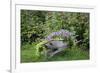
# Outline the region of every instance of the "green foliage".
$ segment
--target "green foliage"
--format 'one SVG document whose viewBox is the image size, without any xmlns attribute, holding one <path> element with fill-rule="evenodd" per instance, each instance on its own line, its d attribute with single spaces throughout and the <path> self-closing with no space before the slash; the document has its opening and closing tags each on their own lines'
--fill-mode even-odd
<svg viewBox="0 0 100 73">
<path fill-rule="evenodd" d="M 59 31 L 61 29 L 70 30 L 68 31 L 75 33 L 73 34 L 77 35 L 77 37 L 73 37 L 70 39 L 66 39 L 65 41 L 69 43 L 69 47 L 70 49 L 66 51 L 65 50 L 65 54 L 57 56 L 57 55 L 53 58 L 49 60 L 47 58 L 47 61 L 54 60 L 67 60 L 84 59 L 88 59 L 89 57 L 89 53 L 88 55 L 89 51 L 89 13 L 72 12 L 63 12 L 49 11 L 27 10 L 21 10 L 21 58 L 22 62 L 31 62 L 40 61 L 44 61 L 43 56 L 39 56 L 39 58 L 37 58 L 36 54 L 39 55 L 38 52 L 39 54 L 38 50 L 41 48 L 45 48 L 43 47 L 44 41 L 42 42 L 41 43 L 42 39 L 43 39 L 51 33 L 54 32 Z M 34 43 L 30 44 L 29 45 L 30 40 L 33 40 L 31 39 L 30 38 L 32 34 L 35 34 L 39 36 L 40 37 L 34 37 L 34 39 L 37 40 L 32 42 Z M 79 40 L 80 42 L 76 44 L 75 41 L 76 38 L 78 42 Z M 63 38 L 56 37 L 56 39 L 61 39 Z"/>
<path fill-rule="evenodd" d="M 35 54 L 36 52 L 36 56 L 40 56 L 40 50 L 42 50 L 46 49 L 44 46 L 44 44 L 48 42 L 48 41 L 45 40 L 37 44 L 35 48 L 36 50 Z"/>
<path fill-rule="evenodd" d="M 23 63 L 30 62 L 40 62 L 53 61 L 64 61 L 69 60 L 67 61 L 72 60 L 85 60 L 89 59 L 89 52 L 85 50 L 83 50 L 77 47 L 68 48 L 65 50 L 57 54 L 53 57 L 51 58 L 46 58 L 46 60 L 44 56 L 36 57 L 35 54 L 35 47 L 31 45 L 27 44 L 26 43 L 27 46 L 23 45 L 23 50 L 21 52 L 21 62 L 25 62 Z M 24 49 L 24 46 L 27 48 L 28 49 Z M 29 49 L 29 47 L 30 47 L 30 48 Z"/>
<path fill-rule="evenodd" d="M 45 16 L 44 16 L 46 12 L 36 11 L 34 11 L 30 10 L 32 11 L 28 10 L 21 10 L 21 39 L 22 43 L 21 41 L 22 44 L 26 42 L 29 42 L 30 41 L 29 38 L 33 33 L 35 34 L 39 34 L 39 36 L 43 36 L 43 33 L 44 29 L 42 29 L 44 26 Z"/>
</svg>

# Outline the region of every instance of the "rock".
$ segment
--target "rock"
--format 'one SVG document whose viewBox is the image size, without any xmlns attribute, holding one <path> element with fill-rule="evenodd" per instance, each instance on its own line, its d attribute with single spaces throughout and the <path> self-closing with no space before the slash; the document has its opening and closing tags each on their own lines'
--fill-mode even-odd
<svg viewBox="0 0 100 73">
<path fill-rule="evenodd" d="M 67 48 L 67 43 L 62 42 L 64 41 L 55 40 L 57 41 L 52 41 L 44 45 L 47 47 L 47 48 L 52 49 L 65 48 Z"/>
<path fill-rule="evenodd" d="M 67 43 L 64 43 L 63 41 L 55 40 L 57 41 L 52 41 L 44 45 L 49 49 L 50 52 L 47 53 L 51 56 L 49 57 L 51 57 L 60 52 L 67 48 Z"/>
</svg>

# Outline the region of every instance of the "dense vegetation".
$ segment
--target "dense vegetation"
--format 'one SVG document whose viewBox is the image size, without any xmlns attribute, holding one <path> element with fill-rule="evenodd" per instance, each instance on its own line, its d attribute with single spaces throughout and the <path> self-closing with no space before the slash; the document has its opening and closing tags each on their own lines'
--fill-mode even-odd
<svg viewBox="0 0 100 73">
<path fill-rule="evenodd" d="M 82 60 L 89 59 L 89 13 L 70 12 L 60 12 L 52 11 L 54 12 L 50 11 L 42 11 L 26 10 L 21 10 L 21 62 L 31 62 L 48 61 L 53 61 L 76 60 Z M 59 53 L 51 58 L 47 58 L 46 60 L 43 56 L 41 56 L 38 58 L 37 59 L 35 55 L 34 55 L 36 51 L 35 50 L 37 44 L 38 44 L 46 38 L 44 37 L 47 37 L 50 33 L 55 32 L 60 30 L 62 29 L 67 30 L 75 34 L 77 36 L 74 38 L 78 41 L 80 41 L 75 45 L 74 46 L 72 42 L 70 42 L 69 47 L 70 48 L 68 48 L 64 51 L 60 53 Z"/>
</svg>

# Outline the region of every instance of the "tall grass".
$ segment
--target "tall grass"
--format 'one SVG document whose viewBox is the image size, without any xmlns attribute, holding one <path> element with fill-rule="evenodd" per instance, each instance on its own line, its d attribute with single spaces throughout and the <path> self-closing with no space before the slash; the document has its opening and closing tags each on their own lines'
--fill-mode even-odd
<svg viewBox="0 0 100 73">
<path fill-rule="evenodd" d="M 50 58 L 46 57 L 48 58 L 43 58 L 45 57 L 41 55 L 41 56 L 37 58 L 35 55 L 35 45 L 37 44 L 31 44 L 33 45 L 29 44 L 24 44 L 26 45 L 22 45 L 21 48 L 21 62 L 25 62 L 23 63 L 28 62 L 41 62 L 54 61 L 63 61 L 76 60 L 88 60 L 89 58 L 89 51 L 81 49 L 82 48 L 77 47 L 67 48 L 63 51 L 57 54 Z"/>
</svg>

